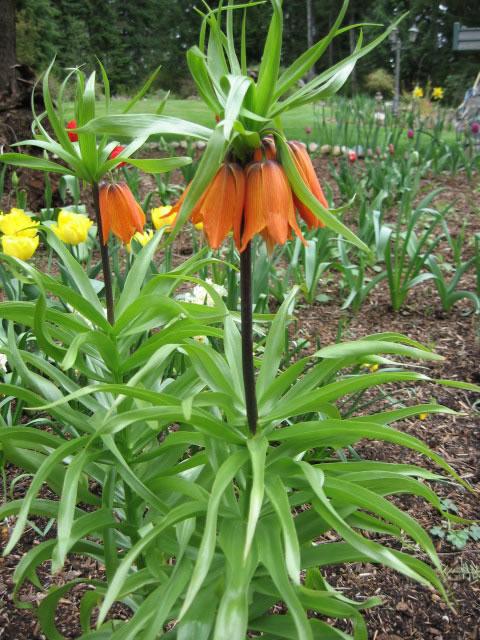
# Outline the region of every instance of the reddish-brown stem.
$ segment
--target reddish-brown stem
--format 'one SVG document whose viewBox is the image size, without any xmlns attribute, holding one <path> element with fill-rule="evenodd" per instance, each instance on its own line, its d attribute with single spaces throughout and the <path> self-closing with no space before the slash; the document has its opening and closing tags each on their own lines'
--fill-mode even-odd
<svg viewBox="0 0 480 640">
<path fill-rule="evenodd" d="M 103 238 L 99 199 L 99 190 L 98 183 L 93 183 L 92 187 L 97 226 L 97 230 L 100 247 L 102 266 L 104 281 L 107 314 L 107 318 L 110 324 L 114 325 L 114 307 L 113 294 L 112 279 L 108 249 L 108 245 Z"/>
</svg>

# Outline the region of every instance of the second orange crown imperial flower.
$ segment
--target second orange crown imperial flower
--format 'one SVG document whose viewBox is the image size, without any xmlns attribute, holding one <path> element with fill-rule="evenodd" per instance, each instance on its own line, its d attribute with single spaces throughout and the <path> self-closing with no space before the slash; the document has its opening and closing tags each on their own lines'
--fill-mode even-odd
<svg viewBox="0 0 480 640">
<path fill-rule="evenodd" d="M 117 183 L 102 183 L 99 188 L 99 202 L 102 227 L 102 236 L 103 244 L 107 243 L 110 231 L 125 244 L 129 243 L 136 232 L 142 232 L 145 224 L 145 214 L 135 199 L 127 184 L 123 182 Z"/>
</svg>

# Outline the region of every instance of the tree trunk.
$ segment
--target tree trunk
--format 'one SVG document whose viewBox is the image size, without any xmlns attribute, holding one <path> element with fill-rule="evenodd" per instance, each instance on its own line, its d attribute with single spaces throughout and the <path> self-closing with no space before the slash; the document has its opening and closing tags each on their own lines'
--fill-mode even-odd
<svg viewBox="0 0 480 640">
<path fill-rule="evenodd" d="M 16 56 L 16 35 L 15 12 L 15 0 L 0 0 L 0 96 L 13 96 L 16 92 L 15 72 Z"/>
</svg>

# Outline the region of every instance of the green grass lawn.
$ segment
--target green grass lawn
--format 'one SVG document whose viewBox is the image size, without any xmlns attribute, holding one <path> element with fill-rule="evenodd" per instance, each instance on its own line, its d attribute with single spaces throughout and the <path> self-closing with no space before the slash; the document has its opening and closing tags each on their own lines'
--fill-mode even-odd
<svg viewBox="0 0 480 640">
<path fill-rule="evenodd" d="M 352 103 L 352 111 L 348 113 L 348 133 L 343 122 L 336 126 L 334 114 L 339 114 L 335 107 L 327 108 L 326 115 L 328 123 L 321 134 L 318 120 L 320 111 L 315 112 L 315 105 L 309 105 L 298 108 L 284 114 L 282 120 L 288 139 L 299 139 L 305 141 L 313 141 L 321 145 L 325 142 L 353 147 L 357 144 L 364 144 L 362 133 L 359 129 L 359 124 L 353 121 L 355 117 L 355 111 Z M 181 118 L 209 127 L 215 126 L 215 121 L 210 110 L 200 99 L 176 99 L 172 98 L 167 101 L 164 112 L 165 115 Z M 136 104 L 131 112 L 136 113 L 156 113 L 160 100 L 156 97 L 148 97 Z M 111 104 L 110 113 L 121 113 L 128 102 L 128 98 L 113 98 Z M 382 147 L 387 147 L 390 129 L 386 127 L 381 127 L 377 142 Z M 405 126 L 405 134 L 401 134 L 398 146 L 398 151 L 403 151 L 408 145 Z M 455 138 L 455 132 L 444 129 L 442 136 L 446 142 L 453 142 Z M 103 115 L 105 111 L 104 102 L 100 100 L 97 105 L 97 115 Z M 73 105 L 69 105 L 70 109 L 67 109 L 68 117 L 72 117 L 73 111 Z M 420 145 L 429 144 L 430 139 L 425 136 Z M 312 128 L 312 135 L 306 134 L 305 128 Z"/>
<path fill-rule="evenodd" d="M 210 127 L 214 126 L 215 122 L 211 112 L 208 108 L 202 101 L 193 99 L 184 100 L 178 99 L 168 99 L 163 115 L 179 117 L 188 120 Z M 306 136 L 305 131 L 305 127 L 313 127 L 314 123 L 314 111 L 313 106 L 309 105 L 291 111 L 283 117 L 283 121 L 286 131 L 287 136 L 292 139 L 304 139 Z M 158 98 L 149 97 L 144 99 L 135 105 L 131 112 L 140 113 L 155 113 L 159 103 Z M 128 98 L 114 98 L 111 103 L 110 113 L 120 113 L 128 102 Z M 104 112 L 104 102 L 99 102 L 97 106 L 97 114 L 101 116 Z"/>
</svg>

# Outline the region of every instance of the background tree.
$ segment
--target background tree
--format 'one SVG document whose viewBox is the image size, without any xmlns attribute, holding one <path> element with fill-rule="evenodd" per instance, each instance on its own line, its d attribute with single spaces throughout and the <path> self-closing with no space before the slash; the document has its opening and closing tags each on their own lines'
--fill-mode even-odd
<svg viewBox="0 0 480 640">
<path fill-rule="evenodd" d="M 83 64 L 94 66 L 97 57 L 105 64 L 112 82 L 112 92 L 119 94 L 131 93 L 155 67 L 162 65 L 157 87 L 171 89 L 184 97 L 194 92 L 185 61 L 185 52 L 195 41 L 200 18 L 194 7 L 202 4 L 194 0 L 142 0 L 138 3 L 121 0 L 17 0 L 17 59 L 33 66 L 37 72 L 42 71 L 56 52 L 59 68 Z M 361 21 L 387 23 L 404 12 L 410 12 L 399 28 L 404 45 L 402 53 L 402 88 L 408 92 L 416 83 L 446 86 L 446 100 L 458 102 L 478 71 L 479 53 L 452 52 L 453 23 L 458 20 L 467 26 L 480 26 L 477 0 L 351 0 L 345 22 L 352 23 Z M 288 0 L 284 4 L 285 31 L 283 65 L 287 64 L 307 47 L 313 24 L 317 39 L 327 33 L 336 17 L 340 3 L 335 0 Z M 366 75 L 382 67 L 392 72 L 393 58 L 389 42 L 385 43 L 360 61 L 353 79 L 344 91 L 364 91 Z M 249 9 L 248 55 L 253 67 L 259 64 L 261 48 L 270 10 L 267 4 Z M 343 34 L 332 43 L 325 58 L 317 66 L 317 72 L 349 53 L 352 45 L 348 34 Z M 0 46 L 4 85 L 11 58 L 13 29 L 5 28 Z M 11 22 L 14 0 L 0 0 L 0 15 Z M 413 46 L 408 41 L 408 29 L 413 23 L 420 29 L 417 41 Z M 235 23 L 239 28 L 242 11 L 235 11 Z M 365 34 L 367 39 L 375 36 L 376 28 L 370 28 Z M 10 58 L 3 52 L 10 46 Z"/>
<path fill-rule="evenodd" d="M 15 0 L 0 0 L 0 16 L 2 16 L 2 34 L 0 38 L 0 97 L 10 96 L 16 91 L 15 82 L 16 44 L 15 13 Z"/>
</svg>

